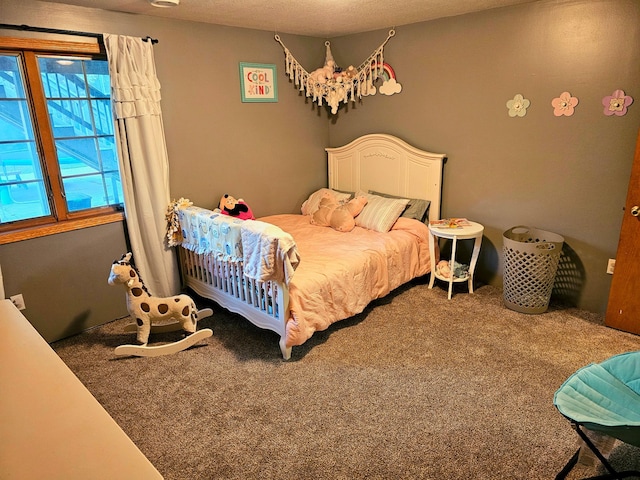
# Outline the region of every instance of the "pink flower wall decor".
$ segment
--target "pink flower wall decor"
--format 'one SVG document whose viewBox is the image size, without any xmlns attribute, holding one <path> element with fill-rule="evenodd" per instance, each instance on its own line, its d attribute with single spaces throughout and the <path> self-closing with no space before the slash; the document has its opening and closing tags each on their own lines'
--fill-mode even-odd
<svg viewBox="0 0 640 480">
<path fill-rule="evenodd" d="M 572 97 L 569 92 L 562 92 L 559 97 L 552 100 L 551 104 L 554 108 L 554 115 L 559 117 L 560 116 L 571 116 L 574 114 L 574 110 L 578 103 L 578 97 Z"/>
<path fill-rule="evenodd" d="M 615 90 L 611 96 L 607 96 L 602 99 L 602 103 L 604 106 L 604 114 L 608 116 L 616 115 L 617 116 L 624 116 L 627 112 L 627 107 L 632 104 L 633 100 L 634 99 L 630 96 L 624 94 L 626 93 L 622 90 Z"/>
<path fill-rule="evenodd" d="M 526 99 L 520 94 L 516 94 L 513 99 L 506 102 L 506 105 L 509 110 L 508 114 L 511 117 L 522 117 L 526 115 L 526 111 L 530 104 L 530 100 Z"/>
</svg>

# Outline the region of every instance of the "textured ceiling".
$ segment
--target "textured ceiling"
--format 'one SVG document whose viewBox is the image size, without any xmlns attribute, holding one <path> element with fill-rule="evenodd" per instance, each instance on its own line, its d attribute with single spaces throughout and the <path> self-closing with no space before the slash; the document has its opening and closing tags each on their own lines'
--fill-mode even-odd
<svg viewBox="0 0 640 480">
<path fill-rule="evenodd" d="M 162 8 L 151 6 L 147 0 L 46 0 L 51 2 L 96 8 L 113 11 L 150 15 L 222 25 L 249 28 L 275 32 L 327 38 L 387 28 L 500 7 L 533 2 L 537 0 L 181 0 L 178 7 Z"/>
</svg>

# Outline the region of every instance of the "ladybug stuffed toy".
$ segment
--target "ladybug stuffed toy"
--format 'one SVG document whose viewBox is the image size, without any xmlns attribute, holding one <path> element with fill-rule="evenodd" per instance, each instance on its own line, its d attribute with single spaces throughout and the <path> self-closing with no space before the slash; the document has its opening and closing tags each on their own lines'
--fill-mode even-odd
<svg viewBox="0 0 640 480">
<path fill-rule="evenodd" d="M 226 194 L 221 197 L 219 208 L 222 214 L 232 216 L 244 220 L 251 219 L 249 220 L 254 220 L 255 218 L 249 206 L 241 199 L 236 199 L 230 195 Z"/>
</svg>

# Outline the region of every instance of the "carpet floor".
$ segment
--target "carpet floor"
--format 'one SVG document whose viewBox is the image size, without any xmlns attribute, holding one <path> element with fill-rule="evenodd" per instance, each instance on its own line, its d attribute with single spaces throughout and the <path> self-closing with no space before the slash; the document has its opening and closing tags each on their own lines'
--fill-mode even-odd
<svg viewBox="0 0 640 480">
<path fill-rule="evenodd" d="M 54 349 L 167 480 L 171 479 L 553 479 L 578 447 L 578 438 L 568 422 L 553 406 L 554 391 L 578 368 L 622 352 L 640 350 L 640 337 L 605 327 L 601 315 L 552 305 L 545 314 L 527 315 L 504 308 L 501 289 L 483 285 L 472 294 L 457 291 L 450 301 L 444 288 L 429 289 L 421 278 L 372 303 L 364 312 L 316 334 L 302 346 L 294 347 L 290 362 L 281 359 L 277 336 L 213 304 L 214 316 L 201 322 L 200 328 L 213 328 L 215 334 L 189 350 L 156 358 L 115 357 L 113 348 L 134 341 L 134 334 L 123 333 L 126 317 L 53 344 Z M 617 442 L 609 457 L 618 468 L 640 468 L 640 449 Z M 568 478 L 593 475 L 600 469 L 579 464 Z M 174 333 L 151 337 L 151 343 L 172 342 Z M 195 297 L 200 308 L 211 305 Z"/>
</svg>

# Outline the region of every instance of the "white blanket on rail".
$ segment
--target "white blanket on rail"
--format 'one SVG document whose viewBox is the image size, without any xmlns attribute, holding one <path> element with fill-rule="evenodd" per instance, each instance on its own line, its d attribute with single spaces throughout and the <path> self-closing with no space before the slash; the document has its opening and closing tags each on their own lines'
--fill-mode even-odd
<svg viewBox="0 0 640 480">
<path fill-rule="evenodd" d="M 225 261 L 241 262 L 243 258 L 241 235 L 241 228 L 243 220 L 206 209 L 194 206 L 179 209 L 178 213 L 182 237 L 182 246 L 199 254 L 210 253 Z"/>
<path fill-rule="evenodd" d="M 178 210 L 178 214 L 182 239 L 180 245 L 199 254 L 212 254 L 223 261 L 242 262 L 244 273 L 247 277 L 259 281 L 275 280 L 288 285 L 300 260 L 296 244 L 292 236 L 277 226 L 260 221 L 250 220 L 243 220 L 206 209 L 194 206 L 187 206 Z"/>
<path fill-rule="evenodd" d="M 292 236 L 276 226 L 262 221 L 247 220 L 242 224 L 241 231 L 242 245 L 243 251 L 244 275 L 258 281 L 272 280 L 289 283 L 300 261 L 296 244 Z"/>
</svg>

